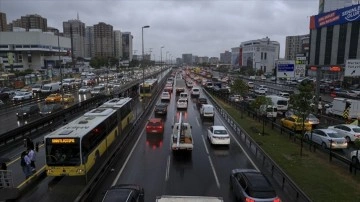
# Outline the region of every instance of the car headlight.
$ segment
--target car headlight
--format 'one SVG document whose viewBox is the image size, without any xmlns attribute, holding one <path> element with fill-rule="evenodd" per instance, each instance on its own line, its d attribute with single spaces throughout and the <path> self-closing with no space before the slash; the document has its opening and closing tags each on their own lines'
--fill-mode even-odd
<svg viewBox="0 0 360 202">
<path fill-rule="evenodd" d="M 26 115 L 28 113 L 24 112 L 23 114 Z"/>
</svg>

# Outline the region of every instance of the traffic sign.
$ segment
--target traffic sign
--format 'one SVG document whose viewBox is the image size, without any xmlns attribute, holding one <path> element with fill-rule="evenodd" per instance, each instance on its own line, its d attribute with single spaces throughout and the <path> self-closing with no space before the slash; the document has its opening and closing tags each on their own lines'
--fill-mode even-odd
<svg viewBox="0 0 360 202">
<path fill-rule="evenodd" d="M 295 73 L 295 61 L 293 60 L 280 60 L 278 61 L 277 62 L 277 78 L 293 78 Z"/>
<path fill-rule="evenodd" d="M 353 77 L 360 76 L 360 60 L 353 59 L 349 59 L 347 60 L 346 61 L 346 62 L 344 74 L 345 77 Z"/>
</svg>

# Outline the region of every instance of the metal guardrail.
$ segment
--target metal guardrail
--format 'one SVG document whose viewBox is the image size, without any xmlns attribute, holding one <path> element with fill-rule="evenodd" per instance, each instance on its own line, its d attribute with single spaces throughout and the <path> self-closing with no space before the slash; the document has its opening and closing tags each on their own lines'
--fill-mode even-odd
<svg viewBox="0 0 360 202">
<path fill-rule="evenodd" d="M 220 106 L 213 98 L 211 94 L 204 89 L 204 91 L 214 104 L 217 109 L 221 115 L 228 123 L 236 133 L 237 136 L 242 140 L 258 161 L 262 166 L 262 168 L 269 172 L 273 178 L 276 182 L 287 195 L 289 197 L 294 201 L 305 202 L 312 201 L 291 179 L 266 153 L 236 121 L 223 109 Z"/>
</svg>

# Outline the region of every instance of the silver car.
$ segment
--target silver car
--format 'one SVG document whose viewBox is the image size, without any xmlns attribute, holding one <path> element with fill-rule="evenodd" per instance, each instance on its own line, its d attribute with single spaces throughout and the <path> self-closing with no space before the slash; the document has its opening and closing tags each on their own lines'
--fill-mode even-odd
<svg viewBox="0 0 360 202">
<path fill-rule="evenodd" d="M 327 128 L 337 131 L 340 136 L 344 137 L 347 141 L 348 142 L 355 141 L 355 140 L 360 138 L 360 127 L 356 125 L 346 124 L 342 124 L 338 125 L 330 126 Z"/>
<path fill-rule="evenodd" d="M 330 148 L 335 149 L 346 149 L 348 145 L 348 144 L 345 138 L 340 136 L 335 130 L 329 129 L 316 129 L 311 131 L 307 131 L 304 135 L 305 139 L 310 140 L 322 146 L 322 148 L 326 149 Z"/>
</svg>

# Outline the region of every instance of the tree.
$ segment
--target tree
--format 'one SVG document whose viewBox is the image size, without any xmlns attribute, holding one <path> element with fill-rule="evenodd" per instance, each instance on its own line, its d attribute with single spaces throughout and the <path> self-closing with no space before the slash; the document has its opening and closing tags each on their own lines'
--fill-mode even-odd
<svg viewBox="0 0 360 202">
<path fill-rule="evenodd" d="M 231 86 L 231 92 L 235 93 L 233 94 L 238 94 L 243 96 L 248 93 L 249 89 L 246 83 L 241 79 L 236 79 L 232 85 Z"/>
<path fill-rule="evenodd" d="M 255 109 L 255 110 L 260 108 L 261 105 L 272 105 L 272 103 L 271 99 L 265 96 L 258 96 L 251 104 L 250 106 L 254 109 Z"/>
</svg>

